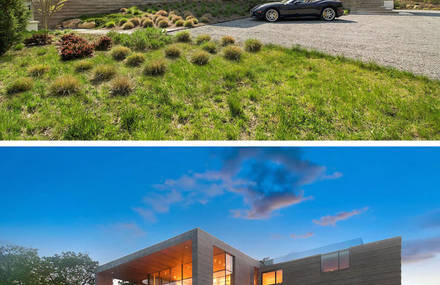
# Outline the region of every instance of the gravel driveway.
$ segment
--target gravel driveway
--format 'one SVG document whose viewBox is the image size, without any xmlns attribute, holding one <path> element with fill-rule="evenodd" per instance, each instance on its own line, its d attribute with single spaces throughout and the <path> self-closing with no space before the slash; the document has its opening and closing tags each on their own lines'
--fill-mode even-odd
<svg viewBox="0 0 440 285">
<path fill-rule="evenodd" d="M 270 23 L 253 19 L 244 19 L 196 28 L 190 30 L 193 35 L 209 34 L 215 38 L 219 38 L 224 35 L 230 35 L 241 41 L 251 38 L 257 38 L 266 43 L 279 44 L 288 47 L 297 44 L 304 47 L 320 50 L 332 54 L 341 54 L 348 57 L 360 59 L 366 61 L 374 61 L 380 64 L 390 66 L 435 78 L 440 79 L 440 13 L 433 12 L 428 14 L 382 15 L 349 15 L 329 23 L 317 20 L 302 20 L 282 21 L 275 23 Z"/>
</svg>

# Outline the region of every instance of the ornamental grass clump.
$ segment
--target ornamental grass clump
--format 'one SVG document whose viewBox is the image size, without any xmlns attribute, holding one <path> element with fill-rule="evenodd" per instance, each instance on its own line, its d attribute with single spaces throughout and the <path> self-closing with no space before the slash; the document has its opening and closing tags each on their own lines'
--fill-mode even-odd
<svg viewBox="0 0 440 285">
<path fill-rule="evenodd" d="M 230 45 L 235 43 L 235 39 L 231 36 L 227 35 L 228 36 L 223 36 L 221 39 L 221 45 L 224 46 Z"/>
<path fill-rule="evenodd" d="M 191 36 L 189 32 L 187 31 L 183 31 L 176 34 L 176 40 L 179 42 L 190 42 L 191 40 Z"/>
<path fill-rule="evenodd" d="M 30 67 L 28 71 L 31 76 L 35 77 L 39 77 L 43 75 L 49 71 L 49 66 L 43 64 L 40 64 Z"/>
<path fill-rule="evenodd" d="M 68 34 L 62 36 L 58 44 L 59 48 L 59 52 L 63 60 L 68 60 L 87 57 L 93 56 L 94 44 L 90 43 L 85 39 L 72 33 Z"/>
<path fill-rule="evenodd" d="M 129 20 L 127 18 L 124 18 L 120 19 L 118 23 L 120 25 L 118 26 L 122 26 Z"/>
<path fill-rule="evenodd" d="M 152 20 L 148 18 L 144 18 L 142 21 L 141 25 L 143 25 L 141 26 L 145 28 L 148 27 L 153 27 L 154 25 L 153 21 Z"/>
<path fill-rule="evenodd" d="M 201 50 L 194 53 L 191 58 L 191 62 L 198 65 L 205 65 L 209 62 L 210 56 L 208 52 Z"/>
<path fill-rule="evenodd" d="M 177 20 L 175 23 L 176 26 L 179 27 L 183 26 L 184 25 L 184 21 L 182 20 Z"/>
<path fill-rule="evenodd" d="M 109 21 L 108 23 L 107 21 L 104 25 L 104 27 L 109 28 L 114 28 L 116 25 L 115 21 Z"/>
<path fill-rule="evenodd" d="M 128 22 L 132 23 L 134 27 L 138 26 L 140 25 L 140 21 L 142 21 L 138 18 L 131 18 Z"/>
<path fill-rule="evenodd" d="M 245 50 L 249 52 L 256 52 L 260 51 L 262 47 L 262 43 L 259 40 L 255 39 L 249 39 L 245 41 Z"/>
<path fill-rule="evenodd" d="M 110 37 L 106 36 L 101 36 L 97 41 L 96 39 L 95 46 L 95 50 L 102 51 L 106 51 L 111 49 L 113 42 L 113 41 Z"/>
<path fill-rule="evenodd" d="M 208 42 L 211 40 L 211 36 L 207 34 L 202 34 L 204 35 L 199 35 L 196 39 L 196 43 L 199 45 L 203 43 Z"/>
<path fill-rule="evenodd" d="M 131 52 L 130 48 L 122 46 L 117 46 L 112 49 L 111 54 L 114 59 L 118 61 L 121 61 L 125 59 Z"/>
<path fill-rule="evenodd" d="M 195 25 L 194 24 L 193 20 L 186 20 L 184 23 L 184 27 L 191 28 Z"/>
<path fill-rule="evenodd" d="M 78 93 L 80 89 L 80 84 L 78 80 L 74 77 L 70 75 L 65 75 L 60 77 L 59 77 L 54 81 L 50 87 L 50 90 L 53 95 L 61 96 L 65 96 L 73 94 Z"/>
<path fill-rule="evenodd" d="M 170 58 L 175 58 L 180 57 L 181 53 L 181 49 L 178 46 L 174 45 L 169 45 L 165 50 L 165 55 Z"/>
<path fill-rule="evenodd" d="M 161 59 L 157 60 L 155 60 L 148 62 L 145 66 L 143 71 L 144 75 L 148 75 L 155 76 L 162 75 L 166 72 L 166 68 L 167 68 L 165 60 Z"/>
<path fill-rule="evenodd" d="M 239 61 L 241 58 L 243 52 L 241 48 L 237 46 L 228 46 L 223 49 L 223 54 L 225 58 L 231 60 L 235 61 Z"/>
<path fill-rule="evenodd" d="M 83 72 L 92 69 L 93 65 L 93 63 L 91 61 L 87 60 L 83 60 L 78 62 L 77 61 L 74 65 L 74 68 L 76 72 Z"/>
<path fill-rule="evenodd" d="M 7 86 L 6 90 L 7 94 L 14 94 L 24 92 L 29 90 L 32 89 L 33 84 L 33 80 L 30 78 L 19 78 Z"/>
<path fill-rule="evenodd" d="M 212 54 L 215 54 L 217 51 L 217 47 L 215 43 L 216 42 L 210 41 L 208 42 L 207 42 L 201 45 L 201 48 L 206 51 Z"/>
<path fill-rule="evenodd" d="M 119 95 L 120 96 L 125 96 L 129 94 L 133 91 L 133 85 L 129 77 L 123 76 L 119 76 L 117 77 L 111 81 L 110 86 L 110 91 L 111 95 L 115 96 Z"/>
<path fill-rule="evenodd" d="M 122 25 L 122 29 L 125 30 L 133 29 L 135 27 L 133 23 L 129 22 L 126 22 L 126 23 Z"/>
<path fill-rule="evenodd" d="M 166 28 L 170 26 L 169 21 L 166 19 L 162 19 L 162 20 L 158 22 L 158 27 L 161 28 Z"/>
<path fill-rule="evenodd" d="M 181 21 L 182 25 L 183 23 L 183 18 L 180 16 L 175 15 L 175 16 L 172 17 L 171 20 L 175 25 L 177 22 L 177 21 Z"/>
<path fill-rule="evenodd" d="M 145 56 L 141 53 L 134 53 L 129 56 L 128 56 L 126 60 L 126 64 L 129 66 L 134 67 L 141 65 L 145 60 Z"/>
<path fill-rule="evenodd" d="M 115 76 L 116 72 L 116 68 L 112 65 L 104 64 L 106 65 L 100 65 L 95 69 L 94 74 L 93 81 L 98 82 L 105 81 L 109 80 Z"/>
<path fill-rule="evenodd" d="M 168 16 L 168 12 L 164 10 L 160 10 L 156 12 L 156 15 L 163 16 L 165 17 Z"/>
</svg>

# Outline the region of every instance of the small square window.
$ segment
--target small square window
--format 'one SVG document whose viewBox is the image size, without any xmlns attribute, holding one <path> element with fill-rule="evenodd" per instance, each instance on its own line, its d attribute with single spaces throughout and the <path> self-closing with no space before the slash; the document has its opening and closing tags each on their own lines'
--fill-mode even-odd
<svg viewBox="0 0 440 285">
<path fill-rule="evenodd" d="M 321 271 L 324 272 L 329 272 L 336 271 L 349 268 L 350 266 L 350 261 L 349 250 L 347 249 L 348 250 L 344 250 L 327 254 L 323 255 L 321 255 Z"/>
</svg>

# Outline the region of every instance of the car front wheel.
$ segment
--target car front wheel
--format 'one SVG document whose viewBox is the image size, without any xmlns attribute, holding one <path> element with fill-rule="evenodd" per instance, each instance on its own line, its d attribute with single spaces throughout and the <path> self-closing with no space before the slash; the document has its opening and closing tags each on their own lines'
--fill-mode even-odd
<svg viewBox="0 0 440 285">
<path fill-rule="evenodd" d="M 279 16 L 279 14 L 277 10 L 274 9 L 270 9 L 266 11 L 265 16 L 266 20 L 270 22 L 274 22 L 278 20 Z"/>
<path fill-rule="evenodd" d="M 322 19 L 324 19 L 326 21 L 331 21 L 335 19 L 336 15 L 335 9 L 328 7 L 324 9 L 323 10 L 321 14 Z"/>
</svg>

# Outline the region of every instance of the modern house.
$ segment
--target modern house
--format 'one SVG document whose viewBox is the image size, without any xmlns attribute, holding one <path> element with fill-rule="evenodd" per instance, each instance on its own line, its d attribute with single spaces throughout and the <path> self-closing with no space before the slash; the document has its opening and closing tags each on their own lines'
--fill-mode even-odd
<svg viewBox="0 0 440 285">
<path fill-rule="evenodd" d="M 401 285 L 401 238 L 399 237 L 361 245 L 342 248 L 337 251 L 277 263 L 272 260 L 259 261 L 247 255 L 209 234 L 197 228 L 170 239 L 121 258 L 98 267 L 96 285 L 112 285 L 113 279 L 125 280 L 139 285 L 143 284 L 154 285 L 267 285 L 277 284 L 288 285 L 304 284 L 349 285 Z"/>
</svg>

